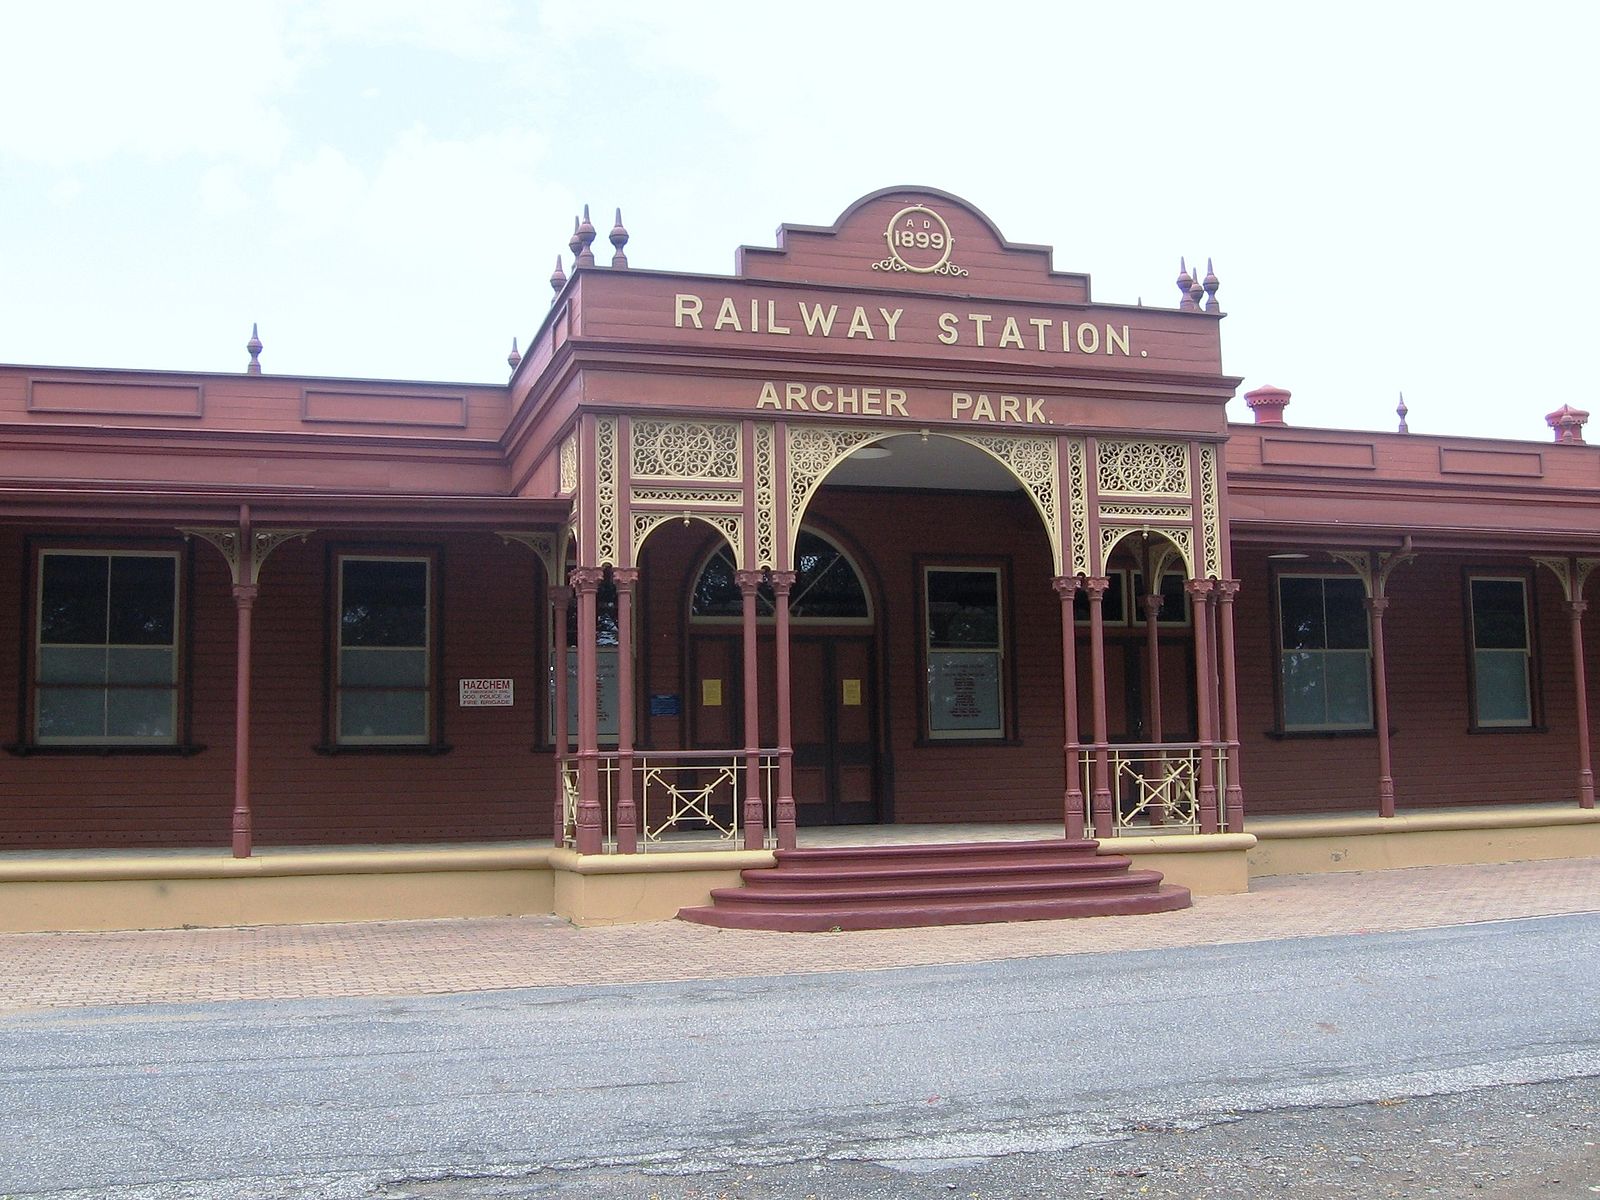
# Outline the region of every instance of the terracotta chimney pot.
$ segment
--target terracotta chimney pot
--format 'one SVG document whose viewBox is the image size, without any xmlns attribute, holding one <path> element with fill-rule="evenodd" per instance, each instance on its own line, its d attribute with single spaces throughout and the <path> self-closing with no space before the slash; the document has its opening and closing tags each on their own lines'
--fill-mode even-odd
<svg viewBox="0 0 1600 1200">
<path fill-rule="evenodd" d="M 1284 425 L 1283 410 L 1289 405 L 1291 393 L 1287 390 L 1267 385 L 1245 393 L 1245 402 L 1254 414 L 1255 422 L 1260 425 Z"/>
<path fill-rule="evenodd" d="M 1546 415 L 1545 420 L 1554 432 L 1554 440 L 1558 443 L 1585 444 L 1583 428 L 1590 415 L 1587 411 L 1575 409 L 1568 405 L 1563 405 L 1559 410 Z"/>
</svg>

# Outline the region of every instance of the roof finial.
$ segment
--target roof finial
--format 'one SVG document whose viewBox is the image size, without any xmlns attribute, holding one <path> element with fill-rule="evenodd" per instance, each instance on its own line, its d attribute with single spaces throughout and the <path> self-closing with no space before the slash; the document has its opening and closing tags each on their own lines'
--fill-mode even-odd
<svg viewBox="0 0 1600 1200">
<path fill-rule="evenodd" d="M 1194 305 L 1190 295 L 1193 280 L 1186 265 L 1186 259 L 1180 257 L 1180 273 L 1176 280 L 1176 284 L 1180 291 L 1180 311 L 1188 311 L 1193 309 Z"/>
<path fill-rule="evenodd" d="M 568 243 L 569 248 L 574 260 L 573 265 L 575 269 L 580 264 L 579 260 L 584 245 L 580 233 L 580 218 L 575 215 L 573 233 Z"/>
<path fill-rule="evenodd" d="M 596 264 L 590 247 L 596 236 L 596 231 L 590 220 L 589 207 L 586 203 L 583 209 L 582 221 L 578 227 L 576 235 L 580 243 L 580 247 L 575 266 L 592 266 Z"/>
<path fill-rule="evenodd" d="M 517 338 L 513 337 L 512 346 L 506 360 L 513 374 L 519 365 L 522 357 L 518 348 Z"/>
<path fill-rule="evenodd" d="M 1212 260 L 1208 257 L 1206 274 L 1203 281 L 1203 289 L 1206 295 L 1205 311 L 1214 313 L 1219 311 L 1219 305 L 1216 294 L 1220 285 L 1212 264 Z"/>
<path fill-rule="evenodd" d="M 1403 391 L 1399 395 L 1399 400 L 1396 411 L 1399 421 L 1397 432 L 1404 434 L 1409 432 L 1407 420 L 1408 412 L 1408 408 L 1404 400 Z"/>
<path fill-rule="evenodd" d="M 1201 311 L 1201 302 L 1204 296 L 1204 287 L 1201 279 L 1196 272 L 1196 276 L 1192 279 L 1190 287 L 1190 308 L 1195 311 Z"/>
<path fill-rule="evenodd" d="M 608 237 L 615 249 L 611 265 L 614 269 L 626 269 L 628 264 L 624 248 L 629 239 L 629 234 L 622 222 L 620 207 L 617 207 L 614 225 Z"/>
<path fill-rule="evenodd" d="M 554 269 L 548 280 L 553 292 L 558 294 L 566 284 L 567 278 L 562 263 L 561 256 L 557 253 Z"/>
<path fill-rule="evenodd" d="M 246 347 L 251 357 L 246 369 L 246 374 L 261 375 L 262 369 L 259 360 L 259 356 L 264 347 L 258 335 L 257 323 L 252 322 L 252 333 Z"/>
</svg>

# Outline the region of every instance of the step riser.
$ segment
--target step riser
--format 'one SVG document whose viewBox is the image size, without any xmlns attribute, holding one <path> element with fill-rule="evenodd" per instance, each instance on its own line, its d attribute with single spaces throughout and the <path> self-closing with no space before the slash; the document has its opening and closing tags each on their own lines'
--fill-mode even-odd
<svg viewBox="0 0 1600 1200">
<path fill-rule="evenodd" d="M 809 910 L 821 907 L 833 908 L 852 907 L 871 908 L 914 903 L 951 905 L 963 903 L 978 904 L 1024 900 L 1091 900 L 1144 894 L 1155 890 L 1160 885 L 1151 879 L 1102 883 L 1094 887 L 1042 884 L 1019 885 L 1010 887 L 948 885 L 916 889 L 886 890 L 878 892 L 859 890 L 824 892 L 783 892 L 728 888 L 714 889 L 711 894 L 714 904 L 774 910 L 782 909 Z"/>
<path fill-rule="evenodd" d="M 865 911 L 844 910 L 794 913 L 748 912 L 716 906 L 682 910 L 680 918 L 721 928 L 797 932 L 822 932 L 922 927 L 1034 920 L 1051 920 L 1121 915 L 1147 915 L 1187 908 L 1191 902 L 1187 889 L 1166 886 L 1158 893 L 1111 899 L 938 907 L 903 907 L 893 910 Z"/>
<path fill-rule="evenodd" d="M 1090 862 L 1065 864 L 1036 863 L 987 863 L 934 866 L 896 866 L 877 869 L 855 868 L 752 868 L 741 871 L 741 877 L 746 885 L 754 887 L 777 881 L 792 882 L 797 886 L 904 884 L 912 886 L 924 881 L 961 879 L 970 881 L 1049 878 L 1054 879 L 1115 877 L 1131 869 L 1131 858 L 1107 856 Z"/>
</svg>

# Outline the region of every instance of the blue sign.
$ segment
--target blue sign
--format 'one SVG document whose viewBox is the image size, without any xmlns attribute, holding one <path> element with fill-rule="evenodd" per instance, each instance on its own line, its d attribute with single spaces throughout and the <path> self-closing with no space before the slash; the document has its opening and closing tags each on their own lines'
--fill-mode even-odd
<svg viewBox="0 0 1600 1200">
<path fill-rule="evenodd" d="M 681 700 L 679 694 L 651 694 L 649 700 L 649 710 L 651 716 L 675 717 L 681 715 Z"/>
</svg>

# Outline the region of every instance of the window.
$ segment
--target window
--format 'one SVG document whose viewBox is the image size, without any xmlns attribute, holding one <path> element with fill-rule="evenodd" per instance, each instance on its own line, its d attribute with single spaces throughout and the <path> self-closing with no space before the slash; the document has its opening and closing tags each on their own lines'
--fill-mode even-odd
<svg viewBox="0 0 1600 1200">
<path fill-rule="evenodd" d="M 1527 614 L 1527 579 L 1519 577 L 1471 577 L 1469 581 L 1469 601 L 1471 618 L 1474 725 L 1481 727 L 1529 727 L 1533 722 L 1530 676 L 1530 641 Z"/>
<path fill-rule="evenodd" d="M 1002 674 L 1001 578 L 998 567 L 964 568 L 928 567 L 924 571 L 927 732 L 929 739 L 1003 738 L 1005 734 Z"/>
<path fill-rule="evenodd" d="M 40 555 L 33 697 L 34 738 L 41 745 L 106 744 L 173 744 L 177 742 L 178 620 L 178 556 L 167 552 L 116 551 L 92 553 L 46 549 Z"/>
<path fill-rule="evenodd" d="M 815 532 L 802 528 L 796 540 L 795 565 L 796 578 L 790 593 L 790 620 L 820 623 L 857 623 L 871 621 L 871 612 L 866 590 L 853 563 L 835 544 Z M 698 619 L 737 619 L 742 617 L 742 595 L 735 579 L 736 568 L 731 549 L 724 544 L 710 557 L 696 581 L 691 600 L 691 617 Z M 770 620 L 774 610 L 774 591 L 764 582 L 757 591 L 757 615 L 759 620 Z"/>
<path fill-rule="evenodd" d="M 1284 730 L 1365 730 L 1372 729 L 1371 660 L 1364 586 L 1358 578 L 1335 576 L 1280 575 L 1278 581 L 1282 714 Z"/>
<path fill-rule="evenodd" d="M 432 561 L 428 558 L 382 558 L 351 555 L 338 558 L 338 592 L 336 714 L 337 743 L 345 745 L 423 744 L 430 740 L 433 724 L 431 606 Z"/>
</svg>

